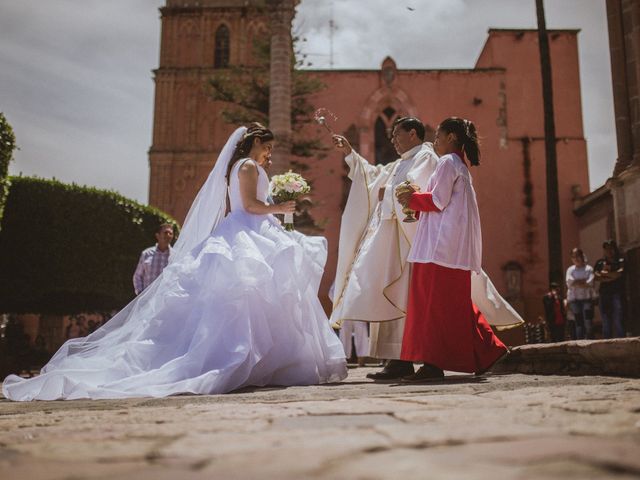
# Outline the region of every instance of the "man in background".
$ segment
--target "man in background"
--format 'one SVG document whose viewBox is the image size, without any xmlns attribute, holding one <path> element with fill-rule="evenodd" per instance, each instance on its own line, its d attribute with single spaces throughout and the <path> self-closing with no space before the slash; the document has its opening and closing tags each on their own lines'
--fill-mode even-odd
<svg viewBox="0 0 640 480">
<path fill-rule="evenodd" d="M 156 245 L 148 248 L 142 252 L 137 266 L 133 276 L 133 282 L 135 294 L 138 295 L 145 289 L 161 274 L 163 270 L 168 264 L 172 249 L 170 245 L 174 237 L 173 225 L 168 223 L 160 225 L 155 235 L 157 241 Z"/>
<path fill-rule="evenodd" d="M 559 283 L 551 282 L 549 291 L 544 295 L 543 300 L 545 314 L 545 318 L 547 326 L 552 342 L 561 342 L 565 340 L 565 335 L 566 315 L 564 303 L 560 290 Z"/>
<path fill-rule="evenodd" d="M 616 242 L 613 240 L 608 240 L 603 243 L 603 250 L 604 256 L 596 262 L 594 269 L 594 274 L 596 279 L 599 283 L 599 303 L 602 322 L 603 334 L 603 338 L 620 337 L 624 337 L 625 335 L 623 324 L 624 260 L 618 249 Z"/>
</svg>

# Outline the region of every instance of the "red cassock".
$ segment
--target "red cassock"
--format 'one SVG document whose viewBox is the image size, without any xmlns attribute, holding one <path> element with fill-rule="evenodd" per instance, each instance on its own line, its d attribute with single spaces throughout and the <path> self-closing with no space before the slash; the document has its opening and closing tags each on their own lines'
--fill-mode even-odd
<svg viewBox="0 0 640 480">
<path fill-rule="evenodd" d="M 471 302 L 471 271 L 449 268 L 433 263 L 413 263 L 407 313 L 402 346 L 401 360 L 424 362 L 445 370 L 464 372 L 475 372 L 482 371 L 490 366 L 506 352 L 507 348 L 496 336 L 485 319 Z M 412 194 L 409 207 L 417 211 L 440 211 L 433 202 L 430 193 Z"/>
</svg>

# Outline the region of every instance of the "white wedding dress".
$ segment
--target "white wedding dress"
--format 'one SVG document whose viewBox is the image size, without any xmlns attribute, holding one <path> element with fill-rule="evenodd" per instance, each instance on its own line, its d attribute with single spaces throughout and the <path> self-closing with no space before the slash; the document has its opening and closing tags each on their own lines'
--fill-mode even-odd
<svg viewBox="0 0 640 480">
<path fill-rule="evenodd" d="M 212 394 L 226 393 L 246 386 L 305 385 L 339 381 L 347 376 L 345 357 L 341 343 L 330 327 L 317 295 L 327 253 L 326 240 L 322 237 L 308 237 L 296 232 L 286 232 L 273 215 L 253 215 L 244 210 L 239 191 L 238 169 L 245 160 L 240 160 L 232 168 L 229 189 L 231 212 L 215 226 L 214 231 L 178 259 L 172 261 L 152 285 L 100 329 L 85 338 L 72 339 L 65 343 L 37 377 L 25 379 L 12 375 L 3 382 L 3 393 L 8 399 L 20 401 L 89 398 L 162 397 L 179 393 Z M 269 188 L 267 173 L 258 165 L 258 199 L 266 201 Z"/>
</svg>

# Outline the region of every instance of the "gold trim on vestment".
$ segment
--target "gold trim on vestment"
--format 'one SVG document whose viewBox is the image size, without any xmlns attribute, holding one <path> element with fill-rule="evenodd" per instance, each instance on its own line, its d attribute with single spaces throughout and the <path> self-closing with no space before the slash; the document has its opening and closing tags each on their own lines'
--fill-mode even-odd
<svg viewBox="0 0 640 480">
<path fill-rule="evenodd" d="M 367 225 L 359 241 L 358 247 L 355 253 L 352 261 L 346 273 L 343 288 L 339 297 L 333 307 L 333 311 L 340 305 L 344 297 L 354 265 L 358 258 L 365 240 L 368 236 L 375 211 L 371 213 L 371 191 L 368 187 L 369 184 L 365 168 L 360 165 L 363 171 L 367 193 L 367 198 L 369 210 Z M 393 319 L 383 320 L 372 320 L 356 319 L 340 318 L 331 324 L 332 328 L 339 329 L 344 321 L 361 321 L 369 323 L 382 323 L 401 320 L 406 317 L 406 311 L 394 303 L 386 294 L 386 290 L 394 285 L 402 278 L 406 264 L 406 260 L 402 262 L 402 253 L 400 247 L 400 242 L 399 233 L 397 239 L 398 256 L 401 270 L 400 274 L 401 275 L 385 286 L 382 290 L 383 297 L 396 309 L 403 314 Z M 396 221 L 394 222 L 397 229 L 402 230 L 397 216 L 395 213 L 395 202 L 393 205 L 393 213 Z M 375 208 L 379 210 L 378 214 L 381 218 L 382 212 L 382 201 L 379 201 Z M 392 178 L 394 170 L 399 166 L 395 165 L 393 170 L 387 175 Z M 412 245 L 408 239 L 403 230 L 402 233 L 407 240 L 407 244 Z M 380 218 L 379 221 L 385 221 Z"/>
<path fill-rule="evenodd" d="M 371 221 L 374 212 L 371 211 L 371 190 L 370 192 L 366 168 L 361 165 L 360 160 L 356 158 L 356 155 L 364 161 L 367 161 L 353 150 L 354 157 L 358 166 L 362 171 L 364 178 L 364 186 L 367 193 L 368 212 L 367 219 L 367 223 L 359 240 L 357 249 L 354 253 L 352 261 L 348 268 L 343 280 L 343 287 L 337 300 L 333 303 L 332 310 L 335 310 L 342 302 L 348 282 L 350 276 L 354 265 L 359 255 L 363 242 L 368 232 L 368 227 Z M 339 319 L 331 325 L 337 325 L 333 328 L 340 328 L 343 319 Z"/>
<path fill-rule="evenodd" d="M 335 329 L 339 329 L 342 327 L 342 323 L 346 321 L 355 321 L 369 323 L 385 323 L 402 320 L 407 316 L 402 314 L 402 316 L 394 318 L 382 320 L 370 320 L 350 318 L 340 318 L 331 324 L 331 327 Z"/>
<path fill-rule="evenodd" d="M 525 323 L 523 319 L 522 321 L 521 321 L 517 323 L 505 325 L 490 325 L 498 331 L 505 331 L 510 330 L 519 326 L 521 326 Z"/>
<path fill-rule="evenodd" d="M 397 239 L 398 257 L 400 261 L 400 275 L 390 283 L 384 287 L 382 293 L 385 298 L 392 306 L 398 310 L 403 313 L 403 317 L 406 316 L 406 311 L 401 308 L 392 301 L 386 294 L 386 290 L 390 288 L 398 282 L 403 276 L 407 261 L 402 259 L 402 254 L 400 246 L 400 236 L 397 232 Z M 396 220 L 395 225 L 398 230 L 402 230 L 401 226 L 398 219 L 396 214 Z"/>
</svg>

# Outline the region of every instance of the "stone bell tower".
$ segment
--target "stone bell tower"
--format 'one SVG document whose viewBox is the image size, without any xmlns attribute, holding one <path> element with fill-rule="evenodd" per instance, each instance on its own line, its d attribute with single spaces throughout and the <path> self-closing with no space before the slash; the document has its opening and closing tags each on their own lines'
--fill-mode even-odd
<svg viewBox="0 0 640 480">
<path fill-rule="evenodd" d="M 152 145 L 149 151 L 150 181 L 149 203 L 175 216 L 177 220 L 183 221 L 193 198 L 209 173 L 218 154 L 235 126 L 227 124 L 222 117 L 223 103 L 212 100 L 207 90 L 208 82 L 213 73 L 237 64 L 252 65 L 252 41 L 261 36 L 271 38 L 273 64 L 271 70 L 272 85 L 276 86 L 272 91 L 272 100 L 277 105 L 271 107 L 270 124 L 277 136 L 286 142 L 290 137 L 290 94 L 291 26 L 296 0 L 167 0 L 165 6 L 161 8 L 161 42 L 159 68 L 155 70 L 155 104 Z"/>
<path fill-rule="evenodd" d="M 272 157 L 272 173 L 281 173 L 287 169 L 289 162 L 292 129 L 291 118 L 291 106 L 292 76 L 291 67 L 293 54 L 291 28 L 295 6 L 298 2 L 294 0 L 266 0 L 269 7 L 270 33 L 271 37 L 270 48 L 270 84 L 269 125 L 277 139 L 276 145 Z"/>
</svg>

